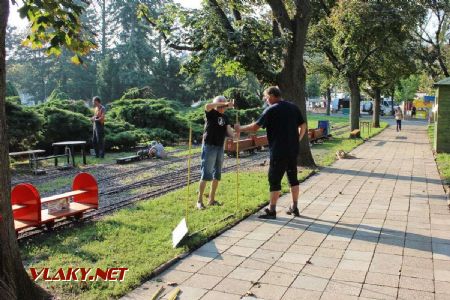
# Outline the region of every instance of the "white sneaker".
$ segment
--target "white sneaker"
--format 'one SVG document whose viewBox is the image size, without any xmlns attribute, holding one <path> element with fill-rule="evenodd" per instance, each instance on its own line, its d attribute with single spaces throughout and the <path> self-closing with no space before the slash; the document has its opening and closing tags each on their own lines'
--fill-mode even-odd
<svg viewBox="0 0 450 300">
<path fill-rule="evenodd" d="M 203 203 L 204 202 L 198 202 L 196 203 L 196 207 L 198 210 L 202 210 L 206 208 L 205 207 Z"/>
</svg>

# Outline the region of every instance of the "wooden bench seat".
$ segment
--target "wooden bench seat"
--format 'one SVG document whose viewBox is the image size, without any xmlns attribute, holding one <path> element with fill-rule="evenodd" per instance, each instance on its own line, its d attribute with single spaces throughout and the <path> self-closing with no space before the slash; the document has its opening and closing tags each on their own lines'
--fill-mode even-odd
<svg viewBox="0 0 450 300">
<path fill-rule="evenodd" d="M 62 154 L 58 155 L 55 155 L 40 157 L 35 158 L 34 161 L 38 161 L 52 159 L 57 158 L 64 157 L 68 158 L 70 156 L 67 154 Z"/>
<path fill-rule="evenodd" d="M 74 196 L 83 194 L 88 192 L 89 191 L 79 190 L 74 190 L 76 191 L 72 191 L 61 194 L 55 195 L 48 197 L 41 198 L 41 202 L 42 204 L 53 201 L 62 199 L 74 197 Z"/>
<path fill-rule="evenodd" d="M 48 197 L 41 198 L 38 191 L 33 185 L 26 183 L 18 184 L 12 189 L 11 196 L 15 228 L 17 232 L 26 228 L 45 225 L 49 228 L 53 227 L 54 220 L 74 216 L 77 218 L 81 218 L 84 212 L 98 208 L 98 186 L 94 177 L 87 173 L 79 173 L 74 179 L 72 187 L 72 191 Z"/>
</svg>

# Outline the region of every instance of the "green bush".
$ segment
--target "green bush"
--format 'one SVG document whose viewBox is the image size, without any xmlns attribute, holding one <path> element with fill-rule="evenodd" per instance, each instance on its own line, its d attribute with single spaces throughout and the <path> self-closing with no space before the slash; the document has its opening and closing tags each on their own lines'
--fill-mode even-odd
<svg viewBox="0 0 450 300">
<path fill-rule="evenodd" d="M 6 98 L 6 102 L 7 100 L 10 104 L 11 103 L 18 105 L 21 105 L 21 101 L 19 96 L 9 96 L 7 97 Z"/>
<path fill-rule="evenodd" d="M 89 141 L 91 139 L 92 131 L 92 124 L 89 118 L 79 113 L 53 107 L 44 107 L 40 109 L 45 120 L 43 133 L 44 137 L 43 141 L 40 144 L 43 148 L 50 149 L 52 143 L 60 141 L 71 140 Z"/>
<path fill-rule="evenodd" d="M 136 87 L 128 89 L 121 98 L 121 100 L 128 99 L 146 99 L 153 98 L 155 97 L 154 93 L 150 87 L 146 86 L 147 87 L 140 88 Z"/>
<path fill-rule="evenodd" d="M 244 110 L 239 110 L 239 120 L 240 124 L 248 124 L 253 122 L 257 120 L 257 119 L 263 111 L 263 110 L 262 106 L 261 108 L 257 107 L 259 108 L 252 108 Z M 232 120 L 231 118 L 231 123 L 234 123 L 235 122 L 235 114 L 234 112 L 234 117 Z"/>
<path fill-rule="evenodd" d="M 49 101 L 57 100 L 58 101 L 62 100 L 66 100 L 70 98 L 67 93 L 63 92 L 60 88 L 61 87 L 56 87 L 51 93 L 46 100 Z"/>
<path fill-rule="evenodd" d="M 180 136 L 162 128 L 155 128 L 147 130 L 147 131 L 149 138 L 149 140 L 157 140 L 166 145 L 171 144 L 179 140 Z M 188 137 L 188 131 L 187 133 L 187 139 Z"/>
<path fill-rule="evenodd" d="M 149 139 L 148 135 L 145 130 L 139 129 L 124 131 L 123 132 L 106 134 L 105 139 L 105 149 L 113 149 L 115 148 L 120 150 L 129 149 L 135 146 L 139 143 L 145 141 Z"/>
<path fill-rule="evenodd" d="M 241 88 L 230 88 L 226 90 L 225 90 L 223 94 L 228 99 L 234 99 L 235 101 L 235 106 L 239 109 L 243 109 L 256 108 L 260 107 L 264 104 L 263 103 L 257 96 L 250 93 L 246 90 Z"/>
<path fill-rule="evenodd" d="M 127 122 L 114 120 L 115 119 L 107 119 L 105 123 L 105 148 L 108 149 L 116 148 L 121 150 L 128 149 L 137 145 L 138 143 L 149 140 L 149 137 L 146 131 L 141 129 L 137 129 L 131 124 Z"/>
<path fill-rule="evenodd" d="M 9 143 L 9 148 L 10 152 L 17 151 L 27 150 L 34 147 L 38 141 L 42 139 L 41 131 L 44 120 L 39 114 L 32 110 L 19 104 L 20 102 L 17 97 L 7 97 L 5 104 Z"/>
<path fill-rule="evenodd" d="M 89 117 L 93 115 L 93 111 L 88 107 L 85 101 L 81 100 L 60 100 L 52 99 L 54 100 L 49 100 L 39 105 L 38 108 L 40 110 L 47 108 L 56 108 L 64 110 L 66 110 L 74 112 L 79 113 L 87 117 Z"/>
<path fill-rule="evenodd" d="M 159 128 L 163 128 L 174 133 L 187 130 L 186 122 L 177 115 L 177 110 L 173 108 L 173 102 L 163 99 L 134 99 L 128 100 L 126 99 L 113 102 L 110 109 L 107 113 L 107 118 L 115 119 L 127 122 L 138 128 L 144 128 L 148 129 Z"/>
</svg>

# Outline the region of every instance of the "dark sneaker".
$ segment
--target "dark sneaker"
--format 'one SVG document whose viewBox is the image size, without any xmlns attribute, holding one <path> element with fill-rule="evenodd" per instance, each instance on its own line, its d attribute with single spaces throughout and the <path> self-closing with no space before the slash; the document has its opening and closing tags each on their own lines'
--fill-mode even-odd
<svg viewBox="0 0 450 300">
<path fill-rule="evenodd" d="M 289 215 L 295 215 L 293 216 L 298 217 L 300 216 L 298 208 L 293 209 L 292 207 L 289 207 L 286 212 Z"/>
<path fill-rule="evenodd" d="M 222 203 L 219 202 L 214 200 L 213 202 L 209 202 L 208 205 L 211 206 L 222 206 Z"/>
<path fill-rule="evenodd" d="M 257 218 L 264 219 L 276 219 L 276 213 L 274 210 L 273 212 L 266 208 L 264 212 L 266 213 L 262 215 L 257 216 L 259 217 Z"/>
</svg>

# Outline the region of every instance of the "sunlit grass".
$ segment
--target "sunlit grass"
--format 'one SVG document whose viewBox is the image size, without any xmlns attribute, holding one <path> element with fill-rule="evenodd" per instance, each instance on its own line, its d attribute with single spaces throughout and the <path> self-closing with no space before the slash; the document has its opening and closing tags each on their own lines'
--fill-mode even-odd
<svg viewBox="0 0 450 300">
<path fill-rule="evenodd" d="M 450 153 L 437 153 L 436 156 L 436 161 L 440 172 L 442 177 L 446 184 L 450 184 Z M 430 124 L 428 127 L 428 132 L 430 139 L 431 144 L 435 143 L 434 142 L 434 124 Z"/>
</svg>

